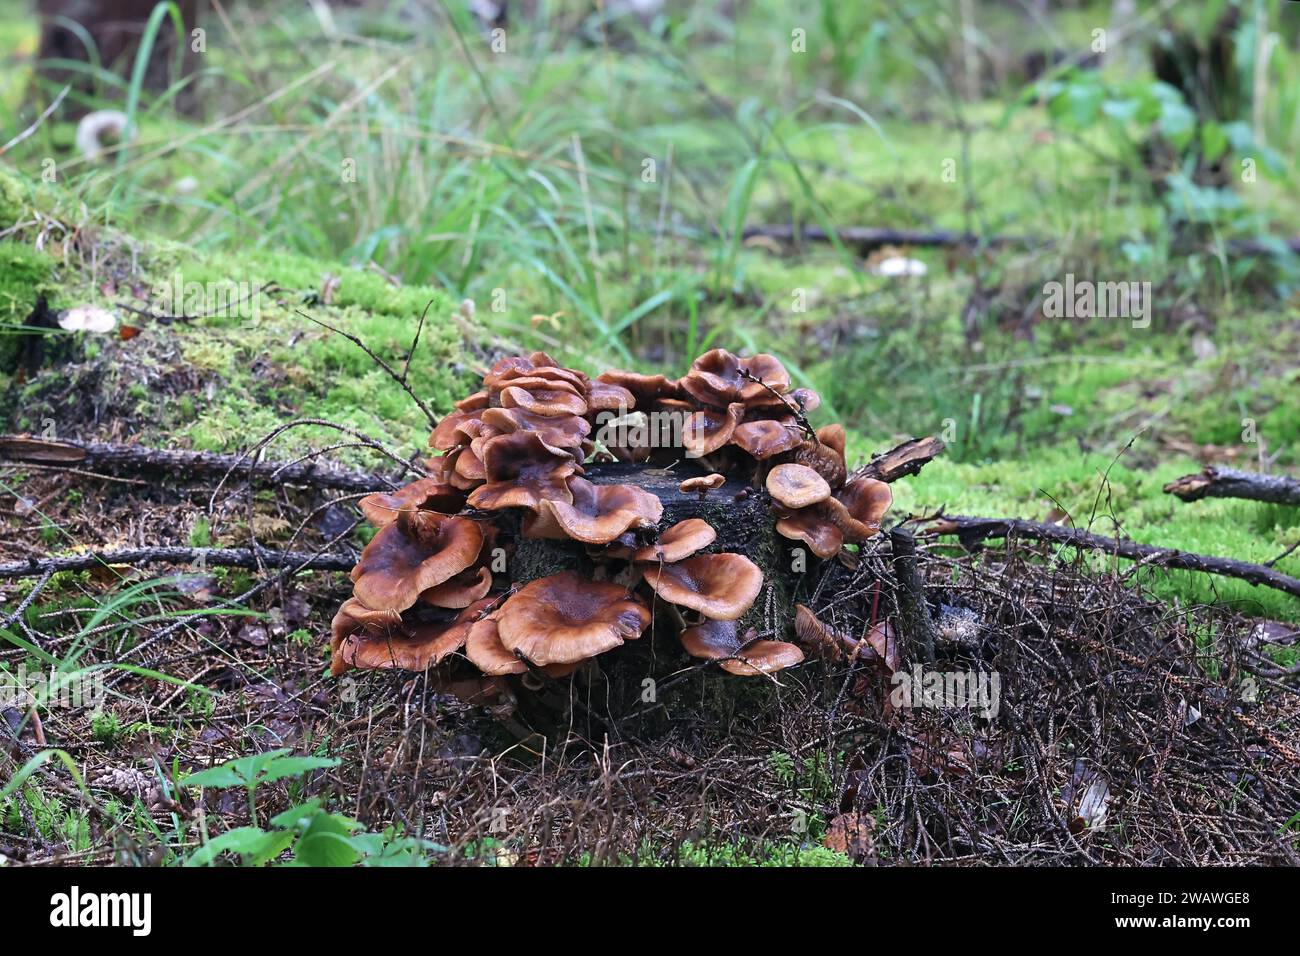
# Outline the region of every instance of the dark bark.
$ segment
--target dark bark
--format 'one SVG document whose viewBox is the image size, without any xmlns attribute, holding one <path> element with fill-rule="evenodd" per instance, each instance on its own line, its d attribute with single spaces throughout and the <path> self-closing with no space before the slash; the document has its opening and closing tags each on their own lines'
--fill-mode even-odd
<svg viewBox="0 0 1300 956">
<path fill-rule="evenodd" d="M 975 547 L 986 539 L 1022 537 L 1084 549 L 1098 550 L 1126 559 L 1162 567 L 1221 575 L 1276 589 L 1300 597 L 1300 580 L 1281 573 L 1265 565 L 1123 541 L 1074 528 L 1027 520 L 946 515 L 930 524 L 927 530 L 940 534 L 956 535 L 965 547 Z"/>
<path fill-rule="evenodd" d="M 359 492 L 386 490 L 393 483 L 379 476 L 343 469 L 313 461 L 288 464 L 279 462 L 255 461 L 243 456 L 95 442 L 83 443 L 42 439 L 24 435 L 2 435 L 0 439 L 0 460 L 95 471 L 113 475 L 155 475 L 185 481 L 219 478 L 228 474 L 235 480 L 249 480 L 261 484 L 294 484 Z"/>
<path fill-rule="evenodd" d="M 935 436 L 907 441 L 882 454 L 874 456 L 868 464 L 855 473 L 859 476 L 872 478 L 889 483 L 904 477 L 918 474 L 922 467 L 943 451 L 945 447 L 944 442 Z"/>
<path fill-rule="evenodd" d="M 1283 504 L 1300 504 L 1300 481 L 1286 476 L 1247 472 L 1234 469 L 1210 466 L 1198 474 L 1187 475 L 1165 485 L 1163 490 L 1187 502 L 1195 501 L 1204 498 L 1236 498 Z"/>
<path fill-rule="evenodd" d="M 357 554 L 348 550 L 321 554 L 269 550 L 175 547 L 155 547 L 102 552 L 87 552 L 63 557 L 31 558 L 27 560 L 0 564 L 0 578 L 10 578 L 40 576 L 50 572 L 86 570 L 113 565 L 182 564 L 199 564 L 256 569 L 260 567 L 297 568 L 310 570 L 349 571 L 356 562 Z"/>
<path fill-rule="evenodd" d="M 890 541 L 894 574 L 898 587 L 896 594 L 903 633 L 912 648 L 918 648 L 927 662 L 933 662 L 935 658 L 936 629 L 931 615 L 923 581 L 918 566 L 916 546 L 912 531 L 902 526 L 897 526 L 888 532 Z"/>
</svg>

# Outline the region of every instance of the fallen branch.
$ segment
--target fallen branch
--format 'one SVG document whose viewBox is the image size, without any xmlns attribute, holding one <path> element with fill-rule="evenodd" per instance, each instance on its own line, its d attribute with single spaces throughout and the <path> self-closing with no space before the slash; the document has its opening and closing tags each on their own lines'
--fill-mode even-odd
<svg viewBox="0 0 1300 956">
<path fill-rule="evenodd" d="M 92 442 L 87 443 L 47 440 L 24 435 L 0 435 L 0 461 L 20 462 L 76 471 L 94 470 L 113 475 L 159 474 L 185 481 L 231 474 L 262 484 L 294 484 L 362 492 L 376 491 L 391 483 L 378 476 L 342 469 L 312 461 L 289 463 L 250 460 L 247 456 L 152 448 L 134 445 Z"/>
<path fill-rule="evenodd" d="M 1263 474 L 1210 466 L 1205 468 L 1201 473 L 1183 476 L 1165 485 L 1163 490 L 1187 502 L 1195 501 L 1204 498 L 1236 498 L 1283 504 L 1300 504 L 1300 481 L 1287 476 Z"/>
<path fill-rule="evenodd" d="M 255 569 L 266 567 L 293 568 L 305 570 L 349 571 L 355 564 L 358 556 L 350 550 L 326 554 L 270 550 L 176 547 L 154 547 L 102 552 L 88 552 L 59 557 L 35 558 L 0 565 L 0 578 L 30 577 L 65 571 L 76 571 L 116 565 L 180 564 L 195 564 L 200 567 L 219 566 Z"/>
<path fill-rule="evenodd" d="M 1023 235 L 981 235 L 946 230 L 928 231 L 856 226 L 846 226 L 833 231 L 843 245 L 854 247 L 860 255 L 887 246 L 946 248 L 960 248 L 1014 246 L 1043 246 L 1048 243 L 1042 237 Z M 792 224 L 760 224 L 744 227 L 741 239 L 768 238 L 783 242 L 832 242 L 831 232 L 816 226 L 796 226 Z M 1262 240 L 1243 238 L 1228 240 L 1227 251 L 1240 256 L 1258 256 L 1275 254 L 1283 246 L 1293 254 L 1300 255 L 1300 236 L 1286 238 L 1273 238 Z"/>
<path fill-rule="evenodd" d="M 974 247 L 982 244 L 992 246 L 1029 244 L 1035 241 L 1032 237 L 1001 235 L 983 237 L 973 234 L 948 231 L 923 231 L 868 227 L 847 226 L 835 230 L 835 235 L 845 245 L 854 247 L 861 253 L 891 245 L 921 247 Z M 788 224 L 746 226 L 742 231 L 742 239 L 769 238 L 784 242 L 831 242 L 831 234 L 821 227 L 811 226 L 796 227 Z"/>
<path fill-rule="evenodd" d="M 934 436 L 924 438 L 909 440 L 884 453 L 875 456 L 864 466 L 855 473 L 855 477 L 870 477 L 887 483 L 919 473 L 922 467 L 942 452 L 945 448 L 944 441 Z"/>
<path fill-rule="evenodd" d="M 1020 519 L 944 515 L 928 523 L 927 531 L 941 535 L 957 535 L 964 547 L 973 547 L 990 538 L 1027 538 L 1084 549 L 1098 550 L 1118 557 L 1173 569 L 1207 573 L 1244 580 L 1251 584 L 1270 587 L 1300 598 L 1300 579 L 1283 574 L 1265 565 L 1124 541 L 1065 526 Z"/>
</svg>

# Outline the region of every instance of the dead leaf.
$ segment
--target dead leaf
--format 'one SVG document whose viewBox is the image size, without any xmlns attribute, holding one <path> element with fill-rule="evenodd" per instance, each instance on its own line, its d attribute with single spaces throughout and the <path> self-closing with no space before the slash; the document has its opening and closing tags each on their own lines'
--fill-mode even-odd
<svg viewBox="0 0 1300 956">
<path fill-rule="evenodd" d="M 824 847 L 843 854 L 858 863 L 875 863 L 874 842 L 873 836 L 875 824 L 873 817 L 857 812 L 838 814 L 829 824 L 821 842 Z"/>
</svg>

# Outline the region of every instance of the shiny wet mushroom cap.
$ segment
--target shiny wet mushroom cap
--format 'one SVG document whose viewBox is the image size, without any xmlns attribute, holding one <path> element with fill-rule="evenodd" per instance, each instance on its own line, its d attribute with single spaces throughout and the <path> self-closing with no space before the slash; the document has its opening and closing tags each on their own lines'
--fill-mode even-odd
<svg viewBox="0 0 1300 956">
<path fill-rule="evenodd" d="M 814 505 L 784 514 L 779 514 L 776 525 L 777 532 L 785 538 L 803 542 L 820 558 L 829 558 L 839 553 L 844 543 L 843 533 L 826 515 L 821 507 Z"/>
<path fill-rule="evenodd" d="M 810 467 L 794 463 L 789 463 L 776 466 L 770 471 L 766 480 L 766 487 L 772 498 L 780 504 L 792 509 L 804 508 L 825 501 L 831 497 L 831 488 L 825 479 Z"/>
<path fill-rule="evenodd" d="M 529 536 L 555 538 L 565 537 L 588 544 L 605 544 L 613 541 L 631 529 L 655 527 L 662 515 L 663 507 L 657 496 L 633 485 L 596 485 L 575 475 L 567 482 L 573 501 L 547 501 L 542 504 L 536 521 L 530 522 L 526 532 Z"/>
<path fill-rule="evenodd" d="M 644 566 L 645 580 L 661 599 L 675 605 L 688 608 L 714 620 L 734 620 L 740 618 L 752 605 L 762 587 L 762 571 L 751 561 L 742 555 L 731 553 L 702 554 L 673 564 Z"/>
<path fill-rule="evenodd" d="M 464 506 L 465 493 L 451 485 L 433 478 L 422 478 L 390 492 L 379 492 L 362 497 L 357 505 L 364 515 L 372 524 L 382 527 L 394 521 L 400 511 L 431 510 L 447 514 L 455 514 Z"/>
<path fill-rule="evenodd" d="M 739 425 L 734 430 L 731 441 L 755 459 L 764 460 L 791 450 L 799 446 L 804 439 L 798 426 L 790 426 L 771 419 L 746 422 Z"/>
<path fill-rule="evenodd" d="M 475 522 L 467 518 L 427 512 L 402 513 L 397 520 L 382 528 L 365 548 L 351 573 L 354 595 L 365 607 L 379 611 L 404 611 L 415 603 L 420 593 L 443 583 L 467 568 L 477 560 L 484 539 L 482 532 Z"/>
<path fill-rule="evenodd" d="M 509 507 L 538 508 L 543 500 L 570 501 L 572 497 L 566 481 L 579 470 L 573 455 L 564 449 L 547 444 L 536 432 L 517 432 L 495 438 L 486 444 L 484 460 L 487 483 L 475 489 L 468 499 L 469 506 L 486 510 L 494 510 Z"/>
<path fill-rule="evenodd" d="M 412 623 L 379 635 L 360 628 L 344 636 L 334 647 L 330 672 L 336 676 L 352 669 L 398 669 L 421 671 L 438 664 L 462 646 L 478 616 L 492 602 L 488 600 L 466 608 L 452 620 L 439 623 Z"/>
<path fill-rule="evenodd" d="M 717 537 L 716 530 L 703 519 L 691 518 L 680 522 L 667 529 L 654 544 L 642 548 L 636 551 L 633 556 L 636 561 L 660 561 L 672 563 L 684 560 L 712 543 Z"/>
<path fill-rule="evenodd" d="M 627 588 L 607 582 L 592 581 L 575 572 L 567 571 L 530 582 L 508 599 L 497 614 L 498 635 L 504 647 L 538 665 L 574 663 L 607 651 L 639 636 L 650 621 L 650 612 L 641 602 L 629 596 Z"/>
</svg>

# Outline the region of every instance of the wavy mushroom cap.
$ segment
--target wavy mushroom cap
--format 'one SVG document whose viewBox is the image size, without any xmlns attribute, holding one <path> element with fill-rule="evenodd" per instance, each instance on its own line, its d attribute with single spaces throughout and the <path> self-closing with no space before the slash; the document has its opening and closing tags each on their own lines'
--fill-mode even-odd
<svg viewBox="0 0 1300 956">
<path fill-rule="evenodd" d="M 590 435 L 591 425 L 586 419 L 575 415 L 549 417 L 536 414 L 519 407 L 495 407 L 483 411 L 483 422 L 492 427 L 500 434 L 512 434 L 518 432 L 536 432 L 546 444 L 561 448 L 576 448 Z"/>
<path fill-rule="evenodd" d="M 485 408 L 478 408 L 471 411 L 456 410 L 443 417 L 431 434 L 429 441 L 430 446 L 440 451 L 449 451 L 459 445 L 466 444 L 475 436 L 476 432 L 473 423 L 480 422 Z"/>
<path fill-rule="evenodd" d="M 592 581 L 575 572 L 567 571 L 530 582 L 508 599 L 497 614 L 498 636 L 507 650 L 523 656 L 538 666 L 575 663 L 621 645 L 626 640 L 638 638 L 650 621 L 650 611 L 629 595 L 626 588 L 612 583 Z"/>
<path fill-rule="evenodd" d="M 830 447 L 843 458 L 846 450 L 846 431 L 840 423 L 833 423 L 817 429 L 815 433 L 819 442 Z"/>
<path fill-rule="evenodd" d="M 779 516 L 776 525 L 777 532 L 787 539 L 801 541 L 807 545 L 819 558 L 829 558 L 839 553 L 844 543 L 843 533 L 824 513 L 822 508 L 814 505 Z"/>
<path fill-rule="evenodd" d="M 596 485 L 576 475 L 567 481 L 572 502 L 548 500 L 539 509 L 538 519 L 526 530 L 531 537 L 570 538 L 588 544 L 607 544 L 631 529 L 654 527 L 662 516 L 663 507 L 657 496 L 635 486 L 618 484 Z"/>
<path fill-rule="evenodd" d="M 490 569 L 485 567 L 465 571 L 438 585 L 423 592 L 420 596 L 421 601 L 434 606 L 451 609 L 464 608 L 482 599 L 492 589 L 492 575 Z"/>
<path fill-rule="evenodd" d="M 735 428 L 731 441 L 757 460 L 764 460 L 794 449 L 801 444 L 803 438 L 798 427 L 784 424 L 779 421 L 767 419 L 742 423 Z"/>
<path fill-rule="evenodd" d="M 844 535 L 846 540 L 856 543 L 867 540 L 879 532 L 882 520 L 892 504 L 892 492 L 888 484 L 874 479 L 862 477 L 848 483 L 831 498 L 825 502 L 826 514 Z"/>
<path fill-rule="evenodd" d="M 711 409 L 703 409 L 690 413 L 686 418 L 683 430 L 683 443 L 690 457 L 703 457 L 722 447 L 730 442 L 734 432 L 744 415 L 745 407 L 742 403 L 737 402 L 729 405 L 725 411 Z"/>
<path fill-rule="evenodd" d="M 699 555 L 676 563 L 645 568 L 645 580 L 658 596 L 669 603 L 694 610 L 712 620 L 737 620 L 747 611 L 759 594 L 763 580 L 762 571 L 751 561 L 742 555 L 731 553 Z"/>
<path fill-rule="evenodd" d="M 566 481 L 580 470 L 573 455 L 564 448 L 548 445 L 537 432 L 516 432 L 494 438 L 485 445 L 484 462 L 488 483 L 477 488 L 467 499 L 471 507 L 487 510 L 496 510 L 509 507 L 538 508 L 544 500 L 572 501 Z"/>
<path fill-rule="evenodd" d="M 397 520 L 382 528 L 365 548 L 351 572 L 354 595 L 365 607 L 380 611 L 404 611 L 415 603 L 420 593 L 443 583 L 472 565 L 477 559 L 484 540 L 482 531 L 474 521 L 463 517 L 442 515 L 434 512 L 402 512 Z"/>
<path fill-rule="evenodd" d="M 557 383 L 566 383 L 573 386 L 577 394 L 585 395 L 590 388 L 590 379 L 582 372 L 561 367 L 544 352 L 534 352 L 529 357 L 517 356 L 508 357 L 497 362 L 484 378 L 484 384 L 490 392 L 497 392 L 520 378 L 535 378 Z"/>
<path fill-rule="evenodd" d="M 800 663 L 804 660 L 803 651 L 796 645 L 782 641 L 758 640 L 748 644 L 739 651 L 732 658 L 723 660 L 720 665 L 724 671 L 737 676 L 758 676 L 775 672 Z"/>
<path fill-rule="evenodd" d="M 434 478 L 420 478 L 413 482 L 390 492 L 381 492 L 368 495 L 359 500 L 358 506 L 366 518 L 374 525 L 382 527 L 396 520 L 400 511 L 431 510 L 447 514 L 455 514 L 464 506 L 465 498 L 464 492 L 447 483 Z"/>
<path fill-rule="evenodd" d="M 526 663 L 505 647 L 499 636 L 496 615 L 492 614 L 480 620 L 473 625 L 468 633 L 465 649 L 465 656 L 486 675 L 495 676 L 524 673 L 527 669 Z"/>
<path fill-rule="evenodd" d="M 653 561 L 674 563 L 685 559 L 711 544 L 717 537 L 716 530 L 703 519 L 691 518 L 677 523 L 666 530 L 655 543 L 637 550 L 633 556 L 636 561 Z"/>
<path fill-rule="evenodd" d="M 702 404 L 720 407 L 736 402 L 752 405 L 783 404 L 780 394 L 788 390 L 790 383 L 789 374 L 775 357 L 767 354 L 759 354 L 747 359 L 740 358 L 724 349 L 713 349 L 696 359 L 687 375 L 679 383 L 694 398 Z"/>
<path fill-rule="evenodd" d="M 659 398 L 677 398 L 682 394 L 678 382 L 669 379 L 661 374 L 647 375 L 620 370 L 612 370 L 603 373 L 597 377 L 597 382 L 619 387 L 626 390 L 633 396 L 635 403 L 628 408 L 650 409 Z"/>
<path fill-rule="evenodd" d="M 769 473 L 766 480 L 766 487 L 772 498 L 780 504 L 792 509 L 800 509 L 825 501 L 831 497 L 831 488 L 828 482 L 815 470 L 805 465 L 794 463 L 777 465 Z"/>
<path fill-rule="evenodd" d="M 587 414 L 587 404 L 584 399 L 566 388 L 559 387 L 527 389 L 511 385 L 504 388 L 501 393 L 501 406 L 507 408 L 521 408 L 536 415 L 547 417 L 557 417 L 570 415 L 581 416 Z"/>
<path fill-rule="evenodd" d="M 331 644 L 335 651 L 343 639 L 361 629 L 377 634 L 389 633 L 401 627 L 401 612 L 390 610 L 376 611 L 368 608 L 355 598 L 348 598 L 340 607 L 331 621 Z"/>
<path fill-rule="evenodd" d="M 346 635 L 335 645 L 331 662 L 331 673 L 336 676 L 351 669 L 398 669 L 422 671 L 439 663 L 462 646 L 479 614 L 493 602 L 486 600 L 466 608 L 450 622 L 406 624 L 385 634 L 377 634 L 362 630 L 356 630 Z"/>
</svg>

